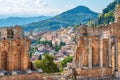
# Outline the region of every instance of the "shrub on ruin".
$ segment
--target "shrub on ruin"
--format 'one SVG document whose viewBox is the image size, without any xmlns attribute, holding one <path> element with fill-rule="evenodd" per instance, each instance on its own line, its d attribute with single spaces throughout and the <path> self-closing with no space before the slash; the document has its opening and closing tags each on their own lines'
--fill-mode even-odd
<svg viewBox="0 0 120 80">
<path fill-rule="evenodd" d="M 73 56 L 69 56 L 65 58 L 61 61 L 62 66 L 65 67 L 66 67 L 68 62 L 72 62 L 73 58 Z"/>
</svg>

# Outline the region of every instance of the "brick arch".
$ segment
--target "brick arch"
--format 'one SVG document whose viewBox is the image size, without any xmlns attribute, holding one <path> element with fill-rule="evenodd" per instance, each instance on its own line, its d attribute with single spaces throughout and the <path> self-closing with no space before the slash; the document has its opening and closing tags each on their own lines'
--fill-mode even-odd
<svg viewBox="0 0 120 80">
<path fill-rule="evenodd" d="M 1 69 L 5 70 L 9 69 L 7 68 L 8 66 L 8 53 L 5 51 L 4 50 L 1 54 Z"/>
</svg>

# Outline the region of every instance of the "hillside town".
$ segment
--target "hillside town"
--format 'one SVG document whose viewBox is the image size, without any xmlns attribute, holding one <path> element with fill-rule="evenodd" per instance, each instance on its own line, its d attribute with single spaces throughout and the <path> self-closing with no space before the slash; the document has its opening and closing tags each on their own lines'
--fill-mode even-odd
<svg viewBox="0 0 120 80">
<path fill-rule="evenodd" d="M 73 56 L 75 51 L 74 52 L 75 46 L 75 36 L 76 36 L 75 32 L 75 28 L 71 27 L 66 27 L 68 28 L 62 28 L 57 31 L 50 31 L 52 32 L 48 31 L 43 33 L 36 34 L 32 33 L 34 34 L 29 36 L 32 40 L 40 40 L 37 42 L 41 42 L 46 41 L 51 42 L 50 46 L 49 44 L 37 44 L 33 43 L 31 46 L 31 48 L 37 47 L 35 48 L 37 48 L 35 52 L 32 53 L 31 61 L 33 61 L 33 62 L 39 59 L 39 56 L 42 56 L 43 59 L 45 53 L 53 54 L 55 59 L 55 62 L 59 62 L 63 60 L 66 56 Z M 55 48 L 57 48 L 57 44 L 59 49 L 60 48 L 61 49 L 56 50 Z"/>
</svg>

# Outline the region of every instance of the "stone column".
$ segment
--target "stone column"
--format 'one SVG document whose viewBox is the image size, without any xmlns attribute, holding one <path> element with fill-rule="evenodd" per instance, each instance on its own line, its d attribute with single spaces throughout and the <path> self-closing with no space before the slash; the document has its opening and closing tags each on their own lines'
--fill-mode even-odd
<svg viewBox="0 0 120 80">
<path fill-rule="evenodd" d="M 74 55 L 73 62 L 74 67 L 77 67 L 76 60 L 77 48 L 77 44 L 74 51 Z"/>
<path fill-rule="evenodd" d="M 100 67 L 103 67 L 103 38 L 101 36 L 100 41 Z"/>
<path fill-rule="evenodd" d="M 12 40 L 9 41 L 10 44 L 9 49 L 10 47 L 9 52 L 9 66 L 8 69 L 9 67 L 8 71 L 12 71 L 13 68 L 12 63 Z"/>
<path fill-rule="evenodd" d="M 79 68 L 82 68 L 80 59 L 82 58 L 79 56 L 79 60 L 78 65 Z M 80 46 L 80 42 L 79 40 L 77 47 L 78 49 Z M 76 48 L 76 50 L 77 50 L 77 49 Z M 80 56 L 80 53 L 79 54 Z"/>
<path fill-rule="evenodd" d="M 91 43 L 92 45 L 92 39 L 87 40 L 89 41 L 88 44 L 88 68 L 92 69 L 92 48 Z"/>
<path fill-rule="evenodd" d="M 114 39 L 115 44 L 114 45 L 114 52 L 115 56 L 114 54 L 114 62 L 115 60 L 114 64 L 115 62 L 114 67 L 114 77 L 117 78 L 119 77 L 118 68 L 118 39 Z"/>
<path fill-rule="evenodd" d="M 112 67 L 112 60 L 111 47 L 111 39 L 109 39 L 108 42 L 108 63 L 109 67 Z"/>
<path fill-rule="evenodd" d="M 75 48 L 74 52 L 73 65 L 71 65 L 77 68 L 81 68 L 80 65 L 80 59 L 79 57 L 79 62 L 77 64 L 76 59 L 76 54 L 80 54 L 81 53 L 77 53 L 77 49 L 79 48 L 80 44 L 80 39 L 77 38 L 81 36 L 76 37 L 76 38 L 78 42 L 75 43 Z"/>
</svg>

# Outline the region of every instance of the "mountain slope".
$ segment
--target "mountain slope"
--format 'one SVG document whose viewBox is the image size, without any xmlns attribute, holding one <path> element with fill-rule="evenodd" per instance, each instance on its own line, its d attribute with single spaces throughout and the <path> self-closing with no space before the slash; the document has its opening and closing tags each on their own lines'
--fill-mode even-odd
<svg viewBox="0 0 120 80">
<path fill-rule="evenodd" d="M 9 17 L 4 19 L 0 19 L 0 26 L 7 26 L 20 25 L 24 25 L 29 23 L 36 22 L 50 18 L 50 16 L 40 16 L 38 17 L 30 17 L 26 18 L 16 17 Z"/>
<path fill-rule="evenodd" d="M 25 27 L 25 31 L 30 31 L 34 30 L 38 31 L 49 30 L 56 30 L 60 28 L 61 26 L 66 27 L 67 26 L 76 25 L 81 23 L 85 23 L 89 20 L 92 19 L 97 18 L 98 14 L 98 13 L 92 11 L 88 8 L 84 6 L 79 6 L 75 8 L 62 13 L 61 14 L 46 20 L 40 21 L 36 23 L 31 23 L 23 26 Z"/>
<path fill-rule="evenodd" d="M 117 3 L 120 3 L 120 0 L 116 0 L 114 1 L 108 5 L 104 10 L 103 8 L 102 14 L 99 14 L 98 19 L 98 24 L 107 24 L 114 21 L 114 12 L 117 6 Z"/>
</svg>

